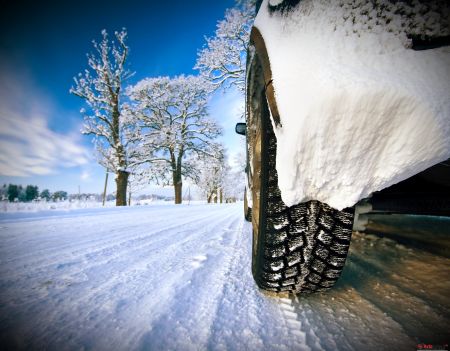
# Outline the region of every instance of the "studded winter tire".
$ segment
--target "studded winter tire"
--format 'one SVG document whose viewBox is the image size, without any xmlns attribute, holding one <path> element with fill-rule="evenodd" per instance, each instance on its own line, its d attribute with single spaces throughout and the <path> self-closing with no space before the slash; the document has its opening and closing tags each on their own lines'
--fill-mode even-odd
<svg viewBox="0 0 450 351">
<path fill-rule="evenodd" d="M 345 262 L 351 238 L 353 219 L 353 212 L 349 209 L 340 211 L 318 201 L 310 201 L 289 207 L 282 201 L 276 168 L 276 149 L 277 145 L 266 97 L 266 85 L 263 80 L 261 67 L 258 67 L 258 56 L 250 66 L 248 97 L 248 134 L 249 159 L 251 170 L 249 174 L 253 201 L 252 212 L 253 239 L 252 272 L 257 285 L 262 289 L 277 292 L 308 293 L 327 290 L 335 284 L 341 273 Z"/>
</svg>

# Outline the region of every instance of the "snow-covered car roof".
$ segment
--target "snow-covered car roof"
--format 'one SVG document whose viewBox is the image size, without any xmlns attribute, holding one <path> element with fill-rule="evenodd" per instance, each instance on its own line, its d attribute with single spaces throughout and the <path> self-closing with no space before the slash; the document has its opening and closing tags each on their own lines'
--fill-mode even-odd
<svg viewBox="0 0 450 351">
<path fill-rule="evenodd" d="M 429 38 L 450 36 L 450 13 L 447 1 L 407 2 L 383 0 L 370 1 L 344 0 L 339 1 L 317 0 L 288 1 L 288 6 L 283 6 L 283 0 L 263 0 L 253 28 L 262 38 L 269 60 L 275 100 L 281 123 L 274 127 L 277 138 L 277 166 L 279 185 L 284 203 L 291 205 L 313 199 L 324 202 L 337 209 L 345 208 L 377 191 L 410 177 L 450 157 L 450 47 L 445 46 L 427 50 L 413 50 L 413 39 L 426 43 Z"/>
</svg>

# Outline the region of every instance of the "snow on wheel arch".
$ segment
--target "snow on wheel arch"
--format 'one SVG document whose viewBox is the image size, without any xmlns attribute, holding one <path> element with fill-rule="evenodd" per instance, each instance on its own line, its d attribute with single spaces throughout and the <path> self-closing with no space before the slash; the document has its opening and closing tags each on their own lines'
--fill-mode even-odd
<svg viewBox="0 0 450 351">
<path fill-rule="evenodd" d="M 262 59 L 270 109 L 275 122 L 274 130 L 277 137 L 277 168 L 282 200 L 289 206 L 312 199 L 324 202 L 337 209 L 345 208 L 377 191 L 410 177 L 433 165 L 450 157 L 450 47 L 422 51 L 413 51 L 407 47 L 407 37 L 395 28 L 403 28 L 398 18 L 393 18 L 391 27 L 371 26 L 371 22 L 363 15 L 352 24 L 346 21 L 345 3 L 350 0 L 338 2 L 304 0 L 289 14 L 271 13 L 265 0 L 258 13 L 252 33 L 256 49 Z M 269 95 L 272 86 L 273 102 Z"/>
</svg>

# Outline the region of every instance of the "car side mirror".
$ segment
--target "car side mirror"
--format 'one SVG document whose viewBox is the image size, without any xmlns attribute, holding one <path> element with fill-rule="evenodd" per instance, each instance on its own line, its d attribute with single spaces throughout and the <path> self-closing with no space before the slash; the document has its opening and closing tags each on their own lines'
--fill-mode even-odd
<svg viewBox="0 0 450 351">
<path fill-rule="evenodd" d="M 235 132 L 238 134 L 242 135 L 246 135 L 246 123 L 237 123 L 235 127 Z"/>
</svg>

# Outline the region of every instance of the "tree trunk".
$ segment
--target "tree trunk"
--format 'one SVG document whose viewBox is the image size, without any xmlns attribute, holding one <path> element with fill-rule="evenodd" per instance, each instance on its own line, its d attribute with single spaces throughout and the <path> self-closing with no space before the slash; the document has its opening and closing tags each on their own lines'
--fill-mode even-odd
<svg viewBox="0 0 450 351">
<path fill-rule="evenodd" d="M 129 173 L 125 171 L 117 171 L 116 176 L 116 183 L 117 187 L 116 196 L 116 206 L 125 206 L 127 205 L 126 200 L 126 194 L 127 190 L 128 178 Z"/>
<path fill-rule="evenodd" d="M 181 204 L 182 202 L 182 184 L 181 179 L 179 182 L 174 185 L 175 191 L 175 204 Z"/>
<path fill-rule="evenodd" d="M 181 172 L 174 171 L 173 174 L 173 182 L 175 194 L 175 204 L 181 204 L 182 202 L 182 179 Z"/>
<path fill-rule="evenodd" d="M 222 205 L 223 201 L 223 192 L 221 187 L 220 190 L 220 197 L 219 195 L 220 199 L 220 202 Z"/>
<path fill-rule="evenodd" d="M 173 181 L 175 193 L 175 204 L 181 204 L 182 202 L 182 173 L 181 168 L 182 170 L 182 163 L 181 165 L 182 159 L 182 150 L 181 150 L 179 155 L 177 156 L 175 165 L 173 162 L 172 164 L 173 170 L 174 168 L 173 175 Z M 174 160 L 175 158 L 173 154 L 172 160 Z"/>
</svg>

